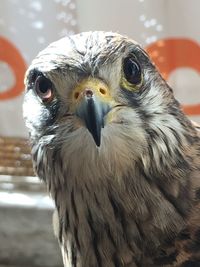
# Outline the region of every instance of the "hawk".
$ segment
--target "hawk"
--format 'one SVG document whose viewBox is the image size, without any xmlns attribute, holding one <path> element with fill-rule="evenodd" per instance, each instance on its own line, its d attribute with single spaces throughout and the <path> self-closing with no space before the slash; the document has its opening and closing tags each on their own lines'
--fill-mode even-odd
<svg viewBox="0 0 200 267">
<path fill-rule="evenodd" d="M 147 53 L 135 42 L 127 37 L 110 32 L 86 32 L 61 39 L 51 44 L 34 59 L 27 72 L 25 80 L 26 88 L 23 110 L 26 123 L 29 130 L 32 149 L 33 162 L 36 173 L 46 184 L 51 196 L 55 202 L 54 226 L 61 248 L 65 267 L 136 267 L 177 266 L 181 267 L 200 266 L 200 137 L 198 129 L 186 116 L 182 111 L 179 103 L 174 97 L 173 92 L 151 61 Z"/>
</svg>

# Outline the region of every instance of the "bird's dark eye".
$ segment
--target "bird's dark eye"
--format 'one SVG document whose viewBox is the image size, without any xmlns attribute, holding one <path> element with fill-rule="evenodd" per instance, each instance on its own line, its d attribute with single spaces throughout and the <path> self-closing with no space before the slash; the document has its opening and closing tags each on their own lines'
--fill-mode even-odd
<svg viewBox="0 0 200 267">
<path fill-rule="evenodd" d="M 124 59 L 123 66 L 124 75 L 127 81 L 132 84 L 135 85 L 137 85 L 141 83 L 142 78 L 140 65 L 136 62 L 135 58 L 131 57 L 128 57 Z"/>
<path fill-rule="evenodd" d="M 51 81 L 47 78 L 44 76 L 41 75 L 37 77 L 35 81 L 35 91 L 40 98 L 41 98 L 43 102 L 48 102 L 52 100 L 53 98 L 53 85 Z"/>
</svg>

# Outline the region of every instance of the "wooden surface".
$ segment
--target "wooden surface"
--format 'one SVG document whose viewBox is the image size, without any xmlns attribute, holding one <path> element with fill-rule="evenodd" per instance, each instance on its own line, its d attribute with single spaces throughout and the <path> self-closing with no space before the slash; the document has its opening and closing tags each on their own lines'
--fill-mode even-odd
<svg viewBox="0 0 200 267">
<path fill-rule="evenodd" d="M 32 165 L 30 150 L 30 147 L 27 139 L 22 138 L 10 137 L 5 137 L 1 136 L 0 139 L 0 174 L 12 175 L 19 176 L 34 176 Z"/>
</svg>

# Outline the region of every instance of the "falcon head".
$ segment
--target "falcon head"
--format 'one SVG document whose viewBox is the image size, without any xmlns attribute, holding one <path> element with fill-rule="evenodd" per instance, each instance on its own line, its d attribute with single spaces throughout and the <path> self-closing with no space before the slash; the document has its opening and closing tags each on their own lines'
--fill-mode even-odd
<svg viewBox="0 0 200 267">
<path fill-rule="evenodd" d="M 110 32 L 87 32 L 64 38 L 51 44 L 38 55 L 33 61 L 27 72 L 25 80 L 26 90 L 24 105 L 24 115 L 33 143 L 47 143 L 57 146 L 62 145 L 69 154 L 65 156 L 70 158 L 73 153 L 79 156 L 85 150 L 83 158 L 92 161 L 103 154 L 105 165 L 110 157 L 117 164 L 119 157 L 125 166 L 132 164 L 133 160 L 140 160 L 146 169 L 150 168 L 152 157 L 161 170 L 163 165 L 168 164 L 181 149 L 181 145 L 189 134 L 190 123 L 182 113 L 178 103 L 174 98 L 172 91 L 157 70 L 147 54 L 137 43 L 126 37 Z"/>
</svg>

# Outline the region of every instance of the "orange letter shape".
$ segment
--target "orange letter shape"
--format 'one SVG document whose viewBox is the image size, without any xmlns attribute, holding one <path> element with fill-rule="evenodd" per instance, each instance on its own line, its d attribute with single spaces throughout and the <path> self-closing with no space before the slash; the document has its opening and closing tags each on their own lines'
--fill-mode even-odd
<svg viewBox="0 0 200 267">
<path fill-rule="evenodd" d="M 152 59 L 155 63 L 164 78 L 167 79 L 172 71 L 173 71 L 177 68 L 186 67 L 192 68 L 200 73 L 200 47 L 198 43 L 190 39 L 179 39 L 173 38 L 175 39 L 168 39 L 160 40 L 147 47 L 147 51 Z M 200 104 L 195 104 L 193 105 L 183 105 L 183 111 L 189 115 L 200 115 Z"/>
<path fill-rule="evenodd" d="M 26 66 L 25 62 L 20 53 L 14 45 L 3 37 L 0 37 L 0 61 L 6 62 L 12 70 L 14 73 L 16 82 L 15 85 L 4 92 L 0 92 L 0 100 L 5 100 L 10 99 L 16 97 L 22 93 L 24 89 L 24 83 L 23 85 L 24 75 L 26 70 Z"/>
</svg>

